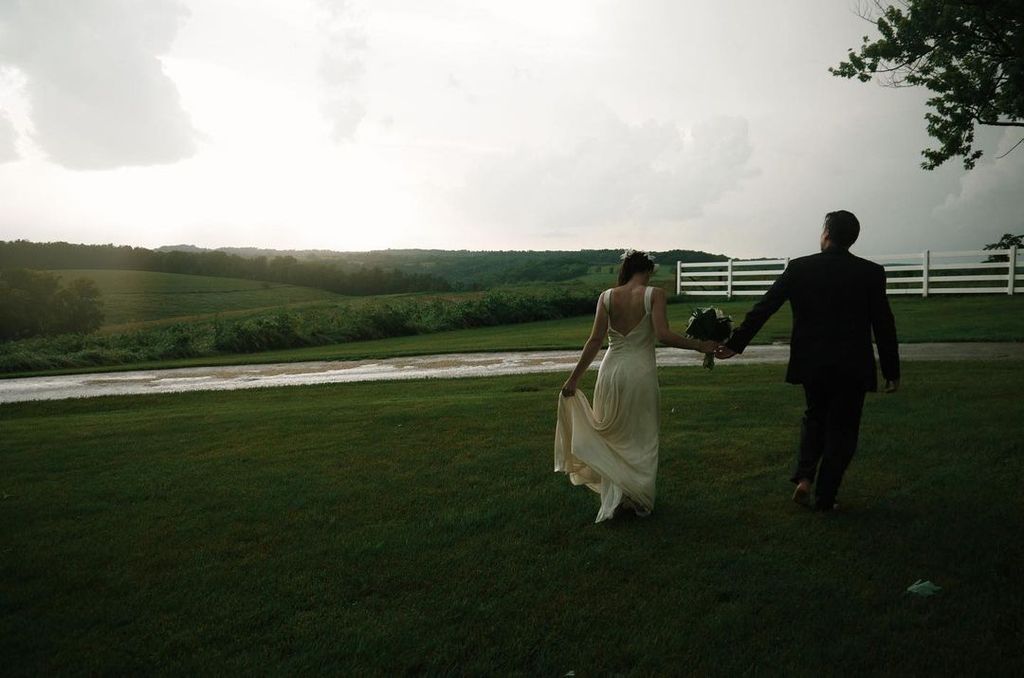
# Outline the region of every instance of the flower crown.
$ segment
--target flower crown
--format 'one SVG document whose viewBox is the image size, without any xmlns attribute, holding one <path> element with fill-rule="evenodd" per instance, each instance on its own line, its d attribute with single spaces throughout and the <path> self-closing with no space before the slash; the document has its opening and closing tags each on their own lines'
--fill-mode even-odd
<svg viewBox="0 0 1024 678">
<path fill-rule="evenodd" d="M 654 262 L 655 258 L 652 254 L 646 252 L 635 250 L 631 248 L 625 250 L 620 257 L 620 261 L 623 261 L 632 256 L 637 254 L 641 254 L 645 256 L 650 262 Z"/>
</svg>

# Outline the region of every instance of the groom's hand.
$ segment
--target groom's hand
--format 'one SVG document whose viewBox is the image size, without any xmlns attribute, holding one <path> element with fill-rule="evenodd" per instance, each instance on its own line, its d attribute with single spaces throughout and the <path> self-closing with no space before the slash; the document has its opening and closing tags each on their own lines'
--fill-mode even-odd
<svg viewBox="0 0 1024 678">
<path fill-rule="evenodd" d="M 723 344 L 715 351 L 715 355 L 716 359 L 725 360 L 733 357 L 738 354 Z"/>
<path fill-rule="evenodd" d="M 885 393 L 889 394 L 897 392 L 899 388 L 900 384 L 900 380 L 887 380 L 885 387 Z"/>
</svg>

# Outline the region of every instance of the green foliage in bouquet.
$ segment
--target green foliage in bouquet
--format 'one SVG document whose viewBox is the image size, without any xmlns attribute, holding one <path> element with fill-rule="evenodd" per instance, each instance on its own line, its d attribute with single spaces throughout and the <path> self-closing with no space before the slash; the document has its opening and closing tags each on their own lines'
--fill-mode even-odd
<svg viewBox="0 0 1024 678">
<path fill-rule="evenodd" d="M 709 341 L 724 342 L 732 333 L 732 318 L 724 314 L 721 310 L 714 307 L 698 308 L 692 312 L 685 332 L 688 337 L 702 341 Z M 707 353 L 704 359 L 703 366 L 708 369 L 714 369 L 714 357 L 713 353 Z"/>
</svg>

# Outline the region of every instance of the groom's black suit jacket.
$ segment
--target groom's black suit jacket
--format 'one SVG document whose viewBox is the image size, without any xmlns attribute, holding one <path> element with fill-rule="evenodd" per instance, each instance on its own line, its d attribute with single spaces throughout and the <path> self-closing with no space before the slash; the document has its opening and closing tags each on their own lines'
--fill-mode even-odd
<svg viewBox="0 0 1024 678">
<path fill-rule="evenodd" d="M 750 312 L 725 345 L 732 350 L 741 353 L 770 316 L 788 300 L 791 304 L 793 315 L 790 358 L 786 379 L 788 383 L 803 384 L 819 379 L 847 378 L 862 382 L 866 390 L 877 391 L 877 371 L 872 342 L 872 330 L 876 341 L 883 375 L 886 380 L 899 380 L 900 370 L 895 322 L 886 295 L 886 283 L 884 267 L 840 249 L 831 248 L 821 253 L 792 260 L 787 268 Z"/>
</svg>

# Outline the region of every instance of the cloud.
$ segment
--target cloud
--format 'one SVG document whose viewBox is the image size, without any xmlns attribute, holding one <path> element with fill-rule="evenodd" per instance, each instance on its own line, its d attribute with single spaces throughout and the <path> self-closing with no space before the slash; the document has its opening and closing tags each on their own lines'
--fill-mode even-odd
<svg viewBox="0 0 1024 678">
<path fill-rule="evenodd" d="M 959 192 L 949 195 L 935 211 L 935 216 L 946 223 L 969 229 L 978 235 L 979 241 L 990 235 L 995 240 L 1004 233 L 1024 234 L 1024 214 L 1020 207 L 1020 194 L 1024 181 L 1024 144 L 1011 152 L 1012 146 L 1020 140 L 1020 133 L 1008 131 L 1002 134 L 994 153 L 988 153 L 974 170 L 964 173 L 959 182 Z M 1003 159 L 997 156 L 1010 152 Z"/>
<path fill-rule="evenodd" d="M 751 152 L 746 119 L 734 117 L 715 117 L 682 131 L 675 123 L 651 121 L 633 126 L 616 117 L 608 117 L 596 132 L 559 151 L 520 150 L 508 156 L 491 157 L 467 180 L 464 197 L 474 215 L 492 223 L 516 226 L 544 232 L 573 230 L 604 225 L 675 222 L 700 215 L 704 208 L 753 173 L 748 164 Z"/>
<path fill-rule="evenodd" d="M 56 163 L 72 169 L 105 169 L 130 165 L 171 164 L 196 152 L 196 132 L 181 104 L 174 82 L 166 75 L 158 56 L 169 51 L 186 10 L 178 0 L 149 0 L 140 3 L 127 0 L 77 0 L 72 4 L 59 0 L 7 0 L 0 7 L 0 64 L 16 67 L 25 78 L 24 91 L 28 98 L 34 141 Z"/>
<path fill-rule="evenodd" d="M 348 2 L 344 0 L 320 0 L 320 5 L 323 16 L 321 26 L 326 40 L 319 66 L 319 75 L 325 89 L 322 108 L 324 114 L 332 124 L 332 135 L 335 141 L 343 141 L 353 137 L 366 114 L 366 106 L 362 98 L 360 85 L 365 73 L 364 57 L 367 47 L 366 30 Z"/>
<path fill-rule="evenodd" d="M 15 146 L 15 142 L 17 135 L 16 131 L 11 121 L 5 112 L 0 109 L 0 163 L 10 162 L 19 158 L 19 155 Z"/>
</svg>

